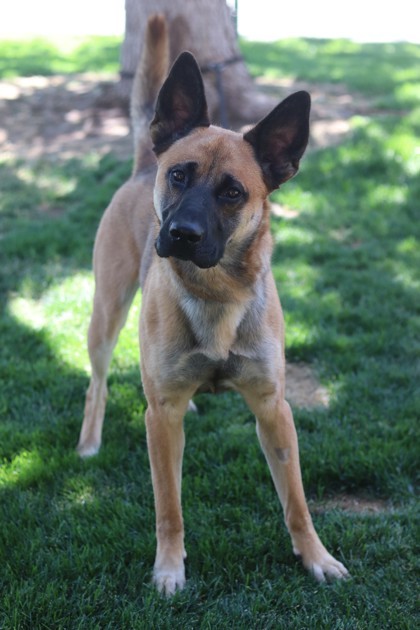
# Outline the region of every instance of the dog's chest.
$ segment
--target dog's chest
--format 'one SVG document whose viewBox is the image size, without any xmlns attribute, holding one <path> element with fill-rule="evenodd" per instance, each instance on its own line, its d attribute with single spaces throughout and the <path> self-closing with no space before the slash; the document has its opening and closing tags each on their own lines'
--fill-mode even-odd
<svg viewBox="0 0 420 630">
<path fill-rule="evenodd" d="M 244 316 L 246 308 L 244 304 L 211 302 L 188 295 L 181 298 L 181 307 L 188 321 L 189 326 L 196 342 L 196 350 L 209 359 L 213 361 L 227 360 L 236 340 L 238 328 Z"/>
</svg>

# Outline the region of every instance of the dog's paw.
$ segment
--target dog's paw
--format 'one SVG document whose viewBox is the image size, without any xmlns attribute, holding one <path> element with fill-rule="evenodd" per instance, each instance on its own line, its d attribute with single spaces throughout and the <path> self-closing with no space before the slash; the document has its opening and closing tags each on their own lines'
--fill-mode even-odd
<svg viewBox="0 0 420 630">
<path fill-rule="evenodd" d="M 153 581 L 158 591 L 165 596 L 171 596 L 175 594 L 175 592 L 183 589 L 185 585 L 185 574 L 184 565 L 183 567 L 176 570 L 154 569 L 153 577 Z"/>
<path fill-rule="evenodd" d="M 348 579 L 350 575 L 346 567 L 327 552 L 324 556 L 318 560 L 307 563 L 304 562 L 304 566 L 308 569 L 318 582 L 332 581 L 338 579 Z"/>
<path fill-rule="evenodd" d="M 79 443 L 76 449 L 77 452 L 80 457 L 84 459 L 87 458 L 97 455 L 100 449 L 100 445 L 92 443 Z"/>
<path fill-rule="evenodd" d="M 319 541 L 308 549 L 308 547 L 303 554 L 299 549 L 294 547 L 293 551 L 296 556 L 300 557 L 304 566 L 315 578 L 319 582 L 331 581 L 337 579 L 346 579 L 351 576 L 345 566 L 331 555 Z"/>
</svg>

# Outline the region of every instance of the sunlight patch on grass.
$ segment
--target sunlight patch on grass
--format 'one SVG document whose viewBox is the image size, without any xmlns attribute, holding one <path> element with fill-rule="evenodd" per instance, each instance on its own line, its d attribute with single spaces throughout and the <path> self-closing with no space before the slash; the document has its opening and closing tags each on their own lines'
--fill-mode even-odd
<svg viewBox="0 0 420 630">
<path fill-rule="evenodd" d="M 293 260 L 293 266 L 285 264 L 283 259 L 277 264 L 273 262 L 273 271 L 275 279 L 279 286 L 280 294 L 282 293 L 281 288 L 286 288 L 288 295 L 294 298 L 301 297 L 308 297 L 315 285 L 318 274 L 317 269 L 306 262 L 301 260 Z"/>
<path fill-rule="evenodd" d="M 54 352 L 61 362 L 85 372 L 90 371 L 87 349 L 87 334 L 92 308 L 94 285 L 93 273 L 89 272 L 78 272 L 70 277 L 54 284 L 38 299 L 19 296 L 13 297 L 9 302 L 9 311 L 13 317 L 32 330 L 45 332 Z M 139 359 L 138 342 L 138 325 L 139 299 L 131 310 L 125 326 L 121 334 L 112 362 L 120 369 L 137 364 Z"/>
<path fill-rule="evenodd" d="M 310 267 L 309 265 L 301 263 L 288 268 L 286 271 L 286 277 L 287 293 L 290 298 L 295 299 L 310 299 L 311 292 L 313 292 L 317 275 L 316 270 Z"/>
<path fill-rule="evenodd" d="M 420 287 L 420 278 L 419 269 L 412 266 L 411 262 L 407 263 L 404 259 L 404 256 L 410 256 L 410 261 L 420 250 L 420 242 L 414 237 L 408 237 L 402 241 L 397 245 L 396 250 L 401 256 L 389 262 L 393 272 L 395 280 L 403 285 L 407 289 L 418 291 Z"/>
<path fill-rule="evenodd" d="M 418 139 L 414 137 L 410 131 L 402 129 L 393 133 L 386 143 L 385 157 L 389 159 L 399 160 L 404 170 L 409 174 L 417 174 L 420 170 L 420 144 Z"/>
<path fill-rule="evenodd" d="M 18 40 L 0 40 L 0 77 L 28 76 L 89 71 L 118 72 L 118 62 L 121 43 L 121 37 L 115 36 L 99 36 L 71 37 L 67 36 L 58 38 L 49 38 L 41 37 Z"/>
<path fill-rule="evenodd" d="M 13 317 L 33 330 L 38 331 L 42 330 L 46 325 L 46 319 L 43 307 L 38 301 L 29 298 L 21 297 L 13 297 L 9 303 L 9 312 Z"/>
<path fill-rule="evenodd" d="M 277 192 L 273 193 L 273 201 L 274 201 L 282 206 L 287 206 L 294 209 L 305 210 L 311 209 L 313 204 L 313 200 L 311 192 L 308 191 L 299 186 L 299 176 L 297 179 L 289 183 L 287 187 Z"/>
<path fill-rule="evenodd" d="M 395 280 L 405 288 L 418 291 L 420 288 L 420 280 L 413 276 L 413 271 L 409 269 L 405 266 L 401 264 L 395 263 L 394 268 Z"/>
<path fill-rule="evenodd" d="M 281 228 L 274 233 L 274 241 L 275 245 L 279 245 L 281 247 L 282 244 L 287 245 L 297 245 L 295 244 L 306 245 L 314 243 L 314 235 L 307 229 L 300 228 L 289 224 L 283 224 Z"/>
<path fill-rule="evenodd" d="M 412 172 L 413 166 L 410 162 L 419 155 L 419 143 L 418 138 L 413 132 L 413 127 L 420 126 L 420 109 L 417 108 L 407 113 L 405 117 L 400 116 L 374 120 L 370 118 L 361 116 L 354 116 L 352 119 L 352 126 L 358 137 L 364 139 L 364 147 L 369 150 L 368 142 L 372 143 L 370 149 L 375 146 L 375 142 L 381 144 L 381 151 L 383 158 L 387 161 L 397 162 L 408 173 Z M 361 148 L 360 144 L 355 144 L 353 148 L 359 153 Z M 416 161 L 418 170 L 420 166 L 419 161 Z M 410 163 L 410 168 L 406 170 Z M 415 169 L 413 174 L 418 171 Z"/>
<path fill-rule="evenodd" d="M 283 302 L 283 310 L 285 319 L 286 341 L 286 349 L 303 347 L 307 344 L 311 344 L 315 340 L 317 326 L 311 318 L 304 315 L 296 308 L 300 303 L 310 304 L 313 300 L 316 283 L 319 270 L 303 261 L 295 260 L 293 266 L 281 264 L 273 266 L 274 275 L 280 296 Z M 300 231 L 306 235 L 302 230 L 293 230 L 292 242 L 289 240 L 291 235 L 287 235 L 288 243 L 299 244 Z"/>
<path fill-rule="evenodd" d="M 417 105 L 420 101 L 420 83 L 404 83 L 396 88 L 395 92 L 398 99 L 403 102 L 406 107 L 413 106 Z"/>
<path fill-rule="evenodd" d="M 63 491 L 63 495 L 65 499 L 59 507 L 62 509 L 68 509 L 68 507 L 76 505 L 79 506 L 90 505 L 94 503 L 96 499 L 96 494 L 93 486 L 87 479 L 82 476 L 77 476 L 69 479 L 65 484 Z"/>
<path fill-rule="evenodd" d="M 68 364 L 85 370 L 87 365 L 86 340 L 86 332 L 89 312 L 93 294 L 93 280 L 90 273 L 80 272 L 52 286 L 38 299 L 26 297 L 13 297 L 9 303 L 9 311 L 15 318 L 29 328 L 37 331 L 44 330 L 56 355 L 63 361 Z"/>
<path fill-rule="evenodd" d="M 52 347 L 59 358 L 67 364 L 86 371 L 88 366 L 86 343 L 87 328 L 93 295 L 93 279 L 91 273 L 86 272 L 76 274 L 51 287 L 43 297 L 43 303 L 48 322 L 48 337 Z"/>
<path fill-rule="evenodd" d="M 409 236 L 401 241 L 396 248 L 398 253 L 407 254 L 414 254 L 419 251 L 419 244 L 417 239 L 413 236 Z"/>
<path fill-rule="evenodd" d="M 384 204 L 391 204 L 395 206 L 402 205 L 406 200 L 408 196 L 407 188 L 390 184 L 378 184 L 370 190 L 367 196 L 367 201 L 369 205 L 376 206 Z"/>
<path fill-rule="evenodd" d="M 286 348 L 297 348 L 313 344 L 316 337 L 316 331 L 314 327 L 301 319 L 299 321 L 293 313 L 286 313 L 285 316 L 286 338 Z"/>
<path fill-rule="evenodd" d="M 414 176 L 420 175 L 420 147 L 417 147 L 413 155 L 407 160 L 406 165 L 406 170 L 407 174 Z"/>
<path fill-rule="evenodd" d="M 0 468 L 0 487 L 3 486 L 12 485 L 18 482 L 22 482 L 30 483 L 37 478 L 40 471 L 44 468 L 45 464 L 37 451 L 31 451 L 23 450 L 17 455 L 6 465 L 2 465 Z"/>
<path fill-rule="evenodd" d="M 60 171 L 52 169 L 39 172 L 31 167 L 25 166 L 22 165 L 16 169 L 16 174 L 24 184 L 36 186 L 39 190 L 48 191 L 48 197 L 60 197 L 72 193 L 75 189 L 79 179 L 64 174 L 62 170 Z"/>
</svg>

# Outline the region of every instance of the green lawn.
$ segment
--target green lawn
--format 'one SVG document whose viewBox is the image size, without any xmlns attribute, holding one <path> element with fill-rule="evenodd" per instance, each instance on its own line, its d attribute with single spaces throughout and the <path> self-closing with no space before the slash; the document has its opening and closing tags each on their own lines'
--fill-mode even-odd
<svg viewBox="0 0 420 630">
<path fill-rule="evenodd" d="M 341 81 L 377 102 L 376 116 L 353 119 L 352 132 L 340 146 L 311 152 L 303 162 L 300 175 L 275 196 L 275 200 L 299 211 L 294 219 L 272 219 L 276 246 L 273 265 L 286 316 L 288 360 L 310 363 L 331 395 L 328 409 L 295 410 L 305 487 L 315 511 L 314 520 L 321 537 L 352 574 L 350 582 L 318 586 L 293 557 L 269 473 L 255 437 L 254 419 L 237 395 L 197 396 L 199 416 L 187 416 L 183 496 L 186 531 L 188 588 L 168 601 L 156 594 L 150 583 L 155 548 L 153 500 L 144 426 L 145 399 L 139 381 L 137 331 L 138 299 L 120 340 L 112 365 L 103 449 L 97 458 L 81 462 L 74 451 L 80 427 L 89 371 L 85 343 L 93 286 L 90 264 L 94 233 L 102 211 L 116 188 L 130 174 L 130 164 L 92 155 L 61 162 L 40 161 L 30 164 L 9 160 L 0 161 L 0 568 L 0 629 L 183 628 L 308 629 L 418 628 L 417 610 L 419 513 L 415 493 L 418 458 L 420 402 L 420 152 L 419 45 L 363 45 L 339 41 L 292 40 L 272 45 L 245 42 L 242 47 L 253 72 L 285 75 L 312 82 Z M 31 61 L 26 43 L 0 42 L 0 57 L 14 59 L 13 74 L 118 69 L 118 42 L 96 37 L 64 51 L 56 44 L 39 40 Z M 379 512 L 356 512 L 322 507 L 324 500 L 345 495 L 381 502 Z"/>
</svg>

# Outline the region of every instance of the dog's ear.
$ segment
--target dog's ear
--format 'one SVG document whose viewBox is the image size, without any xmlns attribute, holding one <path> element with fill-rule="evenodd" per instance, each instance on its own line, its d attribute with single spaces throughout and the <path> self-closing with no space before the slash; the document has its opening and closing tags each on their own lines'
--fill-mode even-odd
<svg viewBox="0 0 420 630">
<path fill-rule="evenodd" d="M 202 77 L 199 67 L 193 55 L 187 51 L 180 54 L 174 63 L 158 95 L 154 118 L 150 126 L 152 140 L 154 144 L 154 150 L 157 155 L 166 150 L 173 142 L 185 136 L 196 127 L 206 127 L 210 125 Z"/>
<path fill-rule="evenodd" d="M 299 167 L 299 162 L 308 143 L 309 131 L 310 95 L 304 91 L 300 91 L 289 96 L 251 130 L 244 135 L 244 139 L 253 146 L 257 160 L 261 166 L 265 182 L 270 192 L 295 175 Z"/>
</svg>

